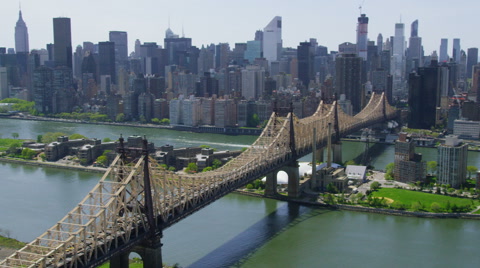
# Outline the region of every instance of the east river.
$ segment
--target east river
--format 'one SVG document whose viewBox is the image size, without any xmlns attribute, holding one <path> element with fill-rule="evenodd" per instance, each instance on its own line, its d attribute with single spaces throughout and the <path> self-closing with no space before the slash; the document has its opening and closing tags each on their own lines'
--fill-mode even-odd
<svg viewBox="0 0 480 268">
<path fill-rule="evenodd" d="M 448 219 L 426 219 L 342 211 L 333 211 L 296 205 L 274 200 L 249 197 L 236 194 L 230 194 L 164 231 L 163 261 L 169 264 L 177 263 L 183 267 L 386 267 L 478 267 L 480 260 L 478 252 L 480 237 L 480 221 Z M 0 229 L 17 239 L 27 242 L 40 235 L 59 220 L 78 203 L 99 180 L 100 174 L 0 163 Z M 116 139 L 121 135 L 144 135 L 158 146 L 169 143 L 177 147 L 207 145 L 224 150 L 234 150 L 246 147 L 256 139 L 252 136 L 230 136 L 192 133 L 141 128 L 0 119 L 0 133 L 5 139 L 15 132 L 23 139 L 36 137 L 47 132 L 79 133 L 88 137 L 101 139 L 106 138 Z M 380 170 L 393 160 L 393 145 L 381 145 L 372 150 L 372 164 Z M 343 153 L 344 161 L 358 156 L 364 150 L 365 144 L 357 142 L 344 142 Z M 436 159 L 436 149 L 417 148 L 427 161 Z M 469 152 L 469 165 L 480 165 L 480 152 Z"/>
</svg>

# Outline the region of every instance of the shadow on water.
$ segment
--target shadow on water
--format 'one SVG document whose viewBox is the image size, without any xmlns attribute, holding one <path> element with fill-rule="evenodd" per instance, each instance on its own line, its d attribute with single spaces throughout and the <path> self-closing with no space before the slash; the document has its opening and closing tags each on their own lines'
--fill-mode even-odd
<svg viewBox="0 0 480 268">
<path fill-rule="evenodd" d="M 368 157 L 370 160 L 374 159 L 378 157 L 385 151 L 387 147 L 385 144 L 377 143 L 373 143 L 373 145 L 370 145 L 368 152 L 369 156 Z M 364 150 L 363 152 L 353 159 L 355 163 L 363 164 L 364 159 L 365 155 L 366 152 Z"/>
<path fill-rule="evenodd" d="M 310 218 L 332 211 L 325 209 L 313 209 L 309 207 L 300 205 L 293 203 L 286 203 L 270 214 L 233 238 L 187 267 L 195 268 L 196 267 L 240 267 L 255 251 L 281 233 L 294 226 Z"/>
</svg>

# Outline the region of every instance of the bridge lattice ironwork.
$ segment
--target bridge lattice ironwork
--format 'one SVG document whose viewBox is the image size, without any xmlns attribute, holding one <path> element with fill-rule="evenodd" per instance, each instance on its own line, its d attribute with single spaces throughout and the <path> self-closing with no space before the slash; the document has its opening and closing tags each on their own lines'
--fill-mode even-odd
<svg viewBox="0 0 480 268">
<path fill-rule="evenodd" d="M 334 135 L 339 137 L 376 123 L 395 118 L 396 111 L 387 103 L 384 95 L 373 94 L 365 108 L 355 116 L 349 116 L 342 111 L 335 102 L 328 104 L 321 102 L 313 115 L 299 120 L 292 112 L 285 117 L 280 117 L 273 112 L 264 130 L 255 142 L 240 155 L 216 170 L 194 174 L 178 174 L 165 170 L 149 157 L 146 149 L 134 162 L 127 159 L 125 152 L 120 152 L 99 182 L 76 207 L 50 229 L 0 263 L 0 268 L 13 267 L 94 267 L 117 253 L 128 250 L 151 235 L 158 234 L 173 224 L 250 181 L 278 169 L 302 156 L 312 152 L 313 128 L 317 128 L 316 143 L 321 148 L 327 143 L 327 129 L 329 124 L 336 125 Z M 292 125 L 296 135 L 291 136 Z M 295 147 L 291 148 L 292 141 Z"/>
</svg>

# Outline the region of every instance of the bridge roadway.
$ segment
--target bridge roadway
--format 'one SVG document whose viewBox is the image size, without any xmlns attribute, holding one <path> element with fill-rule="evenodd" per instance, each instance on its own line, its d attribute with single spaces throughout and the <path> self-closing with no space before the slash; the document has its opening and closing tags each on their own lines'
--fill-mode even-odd
<svg viewBox="0 0 480 268">
<path fill-rule="evenodd" d="M 0 268 L 15 267 L 95 267 L 109 259 L 112 267 L 120 268 L 128 267 L 128 254 L 132 251 L 139 253 L 143 258 L 145 267 L 161 267 L 161 239 L 163 230 L 227 194 L 251 181 L 281 169 L 287 166 L 296 166 L 297 159 L 313 151 L 313 128 L 317 129 L 316 142 L 317 149 L 324 147 L 328 139 L 327 130 L 330 123 L 333 127 L 334 139 L 380 122 L 392 119 L 396 116 L 396 111 L 388 103 L 384 95 L 373 94 L 365 108 L 355 116 L 346 115 L 336 103 L 328 104 L 321 102 L 313 115 L 299 120 L 291 111 L 286 117 L 280 117 L 274 111 L 260 137 L 243 153 L 220 168 L 212 171 L 195 174 L 175 174 L 160 167 L 154 160 L 149 157 L 146 149 L 124 148 L 122 139 L 118 155 L 100 181 L 82 201 L 61 220 L 39 237 L 0 263 Z M 299 193 L 288 192 L 294 196 Z"/>
</svg>

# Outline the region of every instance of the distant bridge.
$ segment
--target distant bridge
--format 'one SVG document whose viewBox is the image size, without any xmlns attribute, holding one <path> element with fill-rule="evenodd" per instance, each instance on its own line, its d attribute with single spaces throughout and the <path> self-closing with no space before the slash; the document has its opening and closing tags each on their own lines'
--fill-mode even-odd
<svg viewBox="0 0 480 268">
<path fill-rule="evenodd" d="M 337 141 L 343 136 L 374 124 L 393 119 L 397 113 L 388 103 L 384 95 L 373 94 L 365 108 L 355 116 L 346 115 L 336 102 L 329 104 L 321 102 L 313 116 L 299 119 L 290 111 L 286 117 L 281 117 L 274 111 L 261 135 L 246 151 L 220 168 L 212 171 L 195 174 L 176 174 L 161 168 L 148 154 L 147 143 L 144 139 L 144 148 L 126 148 L 121 137 L 117 156 L 100 181 L 75 208 L 51 228 L 27 245 L 0 263 L 0 268 L 13 267 L 34 267 L 39 268 L 56 267 L 95 267 L 110 259 L 111 267 L 120 268 L 128 267 L 128 256 L 130 252 L 136 252 L 142 257 L 145 267 L 161 267 L 161 243 L 162 231 L 177 222 L 249 182 L 266 175 L 270 178 L 280 169 L 286 170 L 289 175 L 289 195 L 296 198 L 299 194 L 299 184 L 297 159 L 314 151 L 325 146 L 329 138 L 327 129 L 332 129 L 331 134 Z M 268 179 L 266 193 L 274 193 L 272 180 Z M 314 128 L 318 133 L 313 136 Z"/>
</svg>

